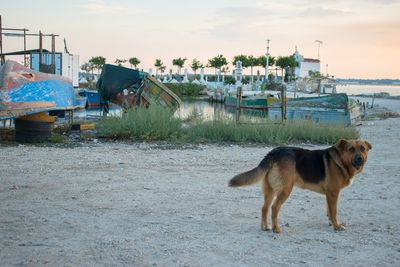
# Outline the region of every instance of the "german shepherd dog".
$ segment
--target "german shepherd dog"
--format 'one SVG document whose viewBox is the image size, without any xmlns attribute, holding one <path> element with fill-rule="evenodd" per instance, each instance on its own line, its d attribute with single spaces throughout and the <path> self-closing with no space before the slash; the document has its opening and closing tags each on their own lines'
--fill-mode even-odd
<svg viewBox="0 0 400 267">
<path fill-rule="evenodd" d="M 271 230 L 271 226 L 267 222 L 268 212 L 274 197 L 276 197 L 271 209 L 272 211 L 272 231 L 279 234 L 281 231 L 278 221 L 278 214 L 282 205 L 289 196 L 294 186 L 320 193 L 325 194 L 327 202 L 327 215 L 335 230 L 341 231 L 345 229 L 344 225 L 339 222 L 337 216 L 337 205 L 340 191 L 345 187 L 351 184 L 354 176 L 362 171 L 368 157 L 368 151 L 372 148 L 371 144 L 366 141 L 356 140 L 345 140 L 341 139 L 333 146 L 326 149 L 318 150 L 310 150 L 294 147 L 278 147 L 269 152 L 259 164 L 258 167 L 246 172 L 234 176 L 229 182 L 229 186 L 234 187 L 249 185 L 262 181 L 262 187 L 264 195 L 264 204 L 261 211 L 261 230 Z"/>
</svg>

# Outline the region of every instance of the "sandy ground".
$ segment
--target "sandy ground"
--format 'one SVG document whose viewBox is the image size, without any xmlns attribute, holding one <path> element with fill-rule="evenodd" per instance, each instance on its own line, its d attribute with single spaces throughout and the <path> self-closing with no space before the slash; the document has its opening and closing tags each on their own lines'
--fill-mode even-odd
<svg viewBox="0 0 400 267">
<path fill-rule="evenodd" d="M 226 187 L 228 180 L 235 174 L 254 167 L 272 147 L 262 146 L 247 147 L 206 145 L 176 148 L 165 145 L 108 143 L 88 143 L 68 148 L 21 145 L 0 145 L 0 266 L 322 266 L 400 266 L 400 176 L 399 153 L 400 118 L 365 122 L 359 127 L 362 138 L 369 140 L 373 145 L 365 171 L 356 178 L 352 186 L 342 192 L 339 207 L 339 218 L 349 226 L 345 232 L 336 232 L 329 226 L 325 211 L 325 201 L 322 196 L 312 192 L 296 189 L 282 208 L 280 221 L 283 233 L 279 235 L 260 230 L 260 210 L 263 200 L 259 185 L 234 189 Z M 400 101 L 390 102 L 393 110 L 400 111 Z M 303 145 L 308 148 L 322 147 Z"/>
</svg>

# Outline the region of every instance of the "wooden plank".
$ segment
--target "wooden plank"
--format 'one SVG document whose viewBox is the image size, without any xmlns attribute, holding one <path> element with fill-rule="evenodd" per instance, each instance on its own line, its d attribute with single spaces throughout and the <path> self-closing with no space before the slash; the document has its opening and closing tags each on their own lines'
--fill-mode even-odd
<svg viewBox="0 0 400 267">
<path fill-rule="evenodd" d="M 77 124 L 73 124 L 71 128 L 73 130 L 79 130 L 83 131 L 86 130 L 91 130 L 95 129 L 95 124 L 93 123 L 75 123 Z"/>
<path fill-rule="evenodd" d="M 37 113 L 24 116 L 18 117 L 18 119 L 28 121 L 39 121 L 53 123 L 57 120 L 57 116 L 49 116 L 47 112 L 39 112 L 41 113 Z"/>
</svg>

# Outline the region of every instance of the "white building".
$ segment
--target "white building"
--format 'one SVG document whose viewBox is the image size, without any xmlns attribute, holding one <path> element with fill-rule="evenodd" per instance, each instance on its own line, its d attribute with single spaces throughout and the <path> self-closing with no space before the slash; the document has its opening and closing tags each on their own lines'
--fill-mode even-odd
<svg viewBox="0 0 400 267">
<path fill-rule="evenodd" d="M 298 51 L 296 46 L 296 52 L 295 50 L 294 56 L 296 60 L 298 63 L 298 67 L 295 68 L 295 76 L 298 77 L 304 78 L 309 76 L 309 71 L 318 72 L 320 72 L 320 60 L 318 59 L 304 58 Z"/>
</svg>

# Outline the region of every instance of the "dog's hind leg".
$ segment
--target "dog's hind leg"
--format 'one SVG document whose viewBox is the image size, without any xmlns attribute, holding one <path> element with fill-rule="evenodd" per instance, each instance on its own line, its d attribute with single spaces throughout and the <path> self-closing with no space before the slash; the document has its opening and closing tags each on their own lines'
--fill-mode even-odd
<svg viewBox="0 0 400 267">
<path fill-rule="evenodd" d="M 286 201 L 290 194 L 293 188 L 293 184 L 289 184 L 281 191 L 280 191 L 275 200 L 273 205 L 272 206 L 272 228 L 273 232 L 278 233 L 282 232 L 281 231 L 278 221 L 278 217 L 279 211 L 283 203 Z"/>
<path fill-rule="evenodd" d="M 271 226 L 269 225 L 268 224 L 268 212 L 272 202 L 274 195 L 274 193 L 272 189 L 267 180 L 267 176 L 263 181 L 263 183 L 264 203 L 262 208 L 261 217 L 261 229 L 265 231 L 267 231 L 271 230 Z"/>
</svg>

